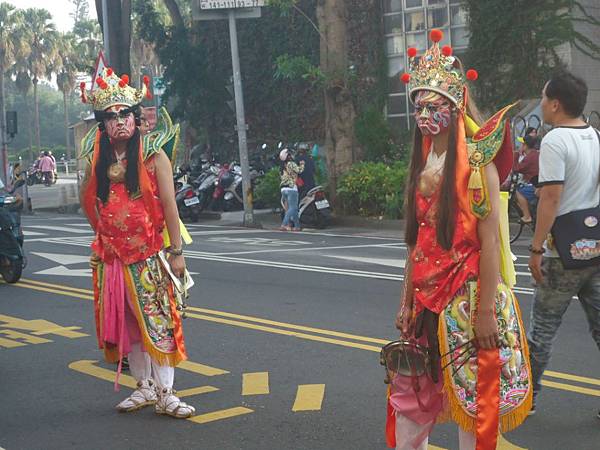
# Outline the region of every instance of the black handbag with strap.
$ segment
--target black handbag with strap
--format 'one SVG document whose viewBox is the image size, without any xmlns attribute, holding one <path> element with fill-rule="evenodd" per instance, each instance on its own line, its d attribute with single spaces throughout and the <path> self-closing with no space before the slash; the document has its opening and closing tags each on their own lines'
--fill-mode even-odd
<svg viewBox="0 0 600 450">
<path fill-rule="evenodd" d="M 600 265 L 600 205 L 595 207 L 587 209 L 575 211 L 556 217 L 554 224 L 551 231 L 554 245 L 559 255 L 565 269 L 569 270 L 574 269 L 579 269 L 592 266 Z M 595 129 L 598 139 L 600 144 L 600 133 Z"/>
</svg>

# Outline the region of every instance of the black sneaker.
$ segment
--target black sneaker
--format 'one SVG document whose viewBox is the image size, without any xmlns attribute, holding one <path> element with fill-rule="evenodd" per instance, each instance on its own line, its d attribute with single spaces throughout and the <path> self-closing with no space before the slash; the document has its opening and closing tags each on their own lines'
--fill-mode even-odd
<svg viewBox="0 0 600 450">
<path fill-rule="evenodd" d="M 537 393 L 534 393 L 533 396 L 532 401 L 532 405 L 530 410 L 528 414 L 528 416 L 532 416 L 536 414 L 536 401 Z M 599 419 L 600 417 L 600 411 L 599 413 Z"/>
</svg>

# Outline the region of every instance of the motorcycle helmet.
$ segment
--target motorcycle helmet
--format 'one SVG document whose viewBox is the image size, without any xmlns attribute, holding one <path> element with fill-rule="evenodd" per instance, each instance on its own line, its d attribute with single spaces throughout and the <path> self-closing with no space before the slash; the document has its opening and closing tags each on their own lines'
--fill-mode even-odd
<svg viewBox="0 0 600 450">
<path fill-rule="evenodd" d="M 285 162 L 288 158 L 289 151 L 286 147 L 286 149 L 281 150 L 279 154 L 279 159 L 283 162 Z"/>
<path fill-rule="evenodd" d="M 226 189 L 232 185 L 234 181 L 234 175 L 230 172 L 225 172 L 221 177 L 219 181 L 220 184 L 223 189 Z"/>
</svg>

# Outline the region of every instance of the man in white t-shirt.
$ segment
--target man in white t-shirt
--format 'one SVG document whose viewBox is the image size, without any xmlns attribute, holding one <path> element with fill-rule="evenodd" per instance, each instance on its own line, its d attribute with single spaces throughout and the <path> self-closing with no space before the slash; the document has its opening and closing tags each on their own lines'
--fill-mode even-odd
<svg viewBox="0 0 600 450">
<path fill-rule="evenodd" d="M 592 336 L 600 350 L 600 265 L 572 270 L 565 270 L 548 237 L 556 217 L 573 211 L 597 207 L 600 202 L 600 140 L 595 130 L 581 119 L 587 97 L 587 87 L 584 81 L 569 73 L 564 72 L 554 76 L 544 87 L 541 105 L 544 122 L 554 127 L 542 140 L 539 161 L 539 177 L 540 195 L 535 233 L 530 248 L 529 268 L 536 282 L 528 339 L 530 349 L 534 395 L 534 403 L 531 413 L 535 413 L 536 398 L 541 388 L 540 381 L 551 355 L 552 343 L 564 315 L 573 297 L 578 296 L 587 318 Z"/>
</svg>

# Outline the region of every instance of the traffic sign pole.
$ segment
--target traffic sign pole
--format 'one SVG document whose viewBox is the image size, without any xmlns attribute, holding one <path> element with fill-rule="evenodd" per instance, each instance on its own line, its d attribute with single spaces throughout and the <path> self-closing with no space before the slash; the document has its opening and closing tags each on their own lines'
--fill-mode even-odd
<svg viewBox="0 0 600 450">
<path fill-rule="evenodd" d="M 252 188 L 250 176 L 247 140 L 244 104 L 239 55 L 235 10 L 229 8 L 228 13 L 231 49 L 236 112 L 240 162 L 242 173 L 243 204 L 244 208 L 244 226 L 251 227 L 255 225 L 252 200 Z"/>
</svg>

